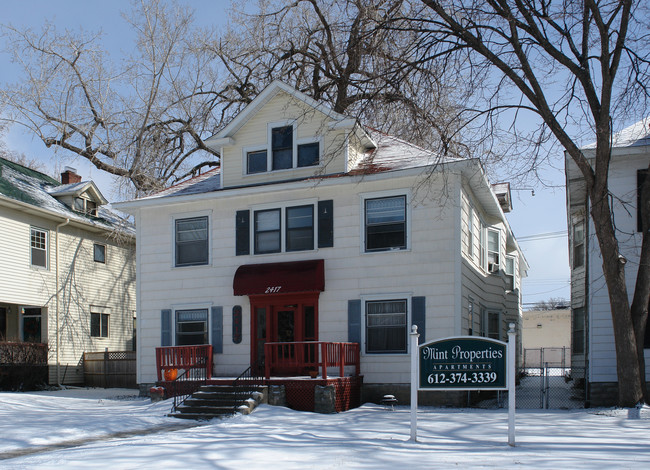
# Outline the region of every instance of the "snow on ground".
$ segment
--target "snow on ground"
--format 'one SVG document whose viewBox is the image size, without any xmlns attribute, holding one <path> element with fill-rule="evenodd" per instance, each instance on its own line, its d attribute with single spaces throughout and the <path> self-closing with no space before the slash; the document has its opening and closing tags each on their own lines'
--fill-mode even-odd
<svg viewBox="0 0 650 470">
<path fill-rule="evenodd" d="M 641 419 L 628 419 L 628 410 L 606 409 L 560 411 L 538 410 L 517 410 L 516 447 L 507 446 L 507 410 L 480 410 L 424 408 L 418 412 L 418 442 L 410 442 L 410 413 L 408 407 L 396 407 L 394 412 L 370 403 L 345 413 L 324 415 L 262 405 L 251 415 L 211 421 L 204 425 L 172 431 L 95 441 L 81 446 L 44 451 L 16 458 L 6 459 L 8 450 L 36 448 L 41 445 L 123 431 L 176 424 L 180 421 L 165 417 L 170 408 L 170 401 L 153 404 L 147 399 L 124 396 L 131 391 L 68 390 L 60 392 L 25 393 L 0 393 L 0 469 L 49 468 L 83 469 L 92 468 L 130 469 L 161 468 L 221 469 L 262 468 L 299 469 L 350 468 L 363 469 L 476 468 L 609 469 L 650 468 L 650 408 L 641 409 Z"/>
</svg>

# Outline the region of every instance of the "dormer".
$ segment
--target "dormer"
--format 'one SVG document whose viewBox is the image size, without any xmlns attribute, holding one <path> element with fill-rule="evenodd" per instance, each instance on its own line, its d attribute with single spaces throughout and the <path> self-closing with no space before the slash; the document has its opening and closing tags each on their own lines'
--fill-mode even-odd
<svg viewBox="0 0 650 470">
<path fill-rule="evenodd" d="M 91 181 L 82 181 L 81 176 L 77 174 L 75 168 L 66 167 L 61 175 L 61 185 L 49 190 L 49 194 L 76 212 L 95 217 L 97 217 L 99 207 L 108 203 L 95 184 Z"/>
<path fill-rule="evenodd" d="M 340 114 L 280 81 L 275 81 L 266 88 L 224 128 L 205 142 L 221 155 L 222 184 L 224 188 L 236 186 L 260 184 L 306 178 L 316 175 L 344 173 L 362 157 L 368 149 L 374 149 L 376 145 L 365 130 L 354 120 Z"/>
</svg>

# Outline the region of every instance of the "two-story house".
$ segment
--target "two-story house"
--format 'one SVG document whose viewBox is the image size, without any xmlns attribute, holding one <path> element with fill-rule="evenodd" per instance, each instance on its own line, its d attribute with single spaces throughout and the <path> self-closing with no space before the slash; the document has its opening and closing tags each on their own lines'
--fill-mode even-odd
<svg viewBox="0 0 650 470">
<path fill-rule="evenodd" d="M 505 340 L 508 321 L 518 322 L 521 315 L 520 280 L 528 268 L 505 217 L 511 201 L 507 184 L 493 191 L 478 160 L 445 158 L 364 126 L 278 81 L 272 83 L 224 128 L 205 142 L 221 154 L 221 167 L 153 195 L 116 205 L 135 216 L 137 232 L 138 382 L 145 387 L 157 381 L 155 350 L 159 346 L 213 344 L 213 376 L 234 377 L 251 365 L 268 363 L 282 357 L 313 354 L 302 349 L 303 342 L 346 342 L 360 345 L 360 365 L 365 399 L 372 401 L 386 392 L 408 397 L 410 376 L 408 335 L 412 325 L 417 325 L 421 342 L 456 335 L 484 335 Z M 270 343 L 294 344 L 268 356 Z M 274 374 L 296 375 L 302 371 L 276 368 Z"/>
<path fill-rule="evenodd" d="M 0 243 L 0 341 L 47 343 L 50 384 L 81 384 L 84 380 L 82 360 L 84 352 L 132 350 L 134 337 L 135 293 L 134 230 L 104 206 L 107 202 L 92 181 L 82 181 L 73 169 L 65 169 L 60 182 L 42 173 L 7 160 L 0 158 L 0 225 L 2 232 Z"/>
<path fill-rule="evenodd" d="M 594 406 L 610 406 L 616 404 L 618 395 L 617 386 L 616 355 L 610 304 L 603 273 L 602 260 L 590 213 L 590 206 L 583 177 L 572 159 L 567 154 L 565 167 L 571 279 L 572 341 L 572 359 L 573 375 L 585 380 L 587 402 Z M 650 119 L 645 119 L 613 135 L 609 180 L 611 201 L 620 253 L 626 259 L 625 272 L 630 301 L 634 291 L 642 240 L 639 206 L 640 188 L 643 181 L 647 176 L 650 163 Z M 650 329 L 646 329 L 645 347 L 646 379 L 650 376 Z M 595 158 L 595 143 L 581 149 L 587 158 Z"/>
</svg>

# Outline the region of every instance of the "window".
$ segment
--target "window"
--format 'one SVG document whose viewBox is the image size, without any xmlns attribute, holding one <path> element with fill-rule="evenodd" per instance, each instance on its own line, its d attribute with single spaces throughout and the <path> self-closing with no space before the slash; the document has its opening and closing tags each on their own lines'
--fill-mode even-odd
<svg viewBox="0 0 650 470">
<path fill-rule="evenodd" d="M 501 338 L 501 313 L 498 311 L 490 311 L 488 310 L 486 314 L 487 318 L 485 323 L 487 328 L 485 334 L 489 338 L 500 340 Z"/>
<path fill-rule="evenodd" d="M 647 178 L 648 170 L 638 170 L 637 173 L 637 232 L 643 232 L 642 223 L 642 189 Z M 649 185 L 645 185 L 647 189 L 650 189 Z"/>
<path fill-rule="evenodd" d="M 247 174 L 263 173 L 267 171 L 267 150 L 263 150 L 259 151 L 247 152 Z"/>
<path fill-rule="evenodd" d="M 281 251 L 281 237 L 280 214 L 280 209 L 271 209 L 273 210 L 256 211 L 254 217 L 254 246 L 255 254 L 276 253 Z"/>
<path fill-rule="evenodd" d="M 291 207 L 286 209 L 286 251 L 296 251 L 313 250 L 314 246 L 314 226 L 313 205 L 305 205 L 307 206 Z"/>
<path fill-rule="evenodd" d="M 515 289 L 515 258 L 511 256 L 506 256 L 505 261 L 505 271 L 507 284 L 506 289 L 512 291 Z"/>
<path fill-rule="evenodd" d="M 109 337 L 109 321 L 110 315 L 105 313 L 91 312 L 91 324 L 90 331 L 91 337 L 98 337 L 105 338 Z"/>
<path fill-rule="evenodd" d="M 473 208 L 469 205 L 468 212 L 468 229 L 467 244 L 468 242 L 467 252 L 469 259 L 473 258 L 473 254 L 474 232 L 473 234 L 474 228 L 474 212 Z"/>
<path fill-rule="evenodd" d="M 73 208 L 75 211 L 84 213 L 93 216 L 97 216 L 97 206 L 96 202 L 90 200 L 85 198 L 79 197 L 75 197 L 73 203 Z"/>
<path fill-rule="evenodd" d="M 94 244 L 93 249 L 94 257 L 94 261 L 100 263 L 105 263 L 106 261 L 106 246 L 101 244 Z"/>
<path fill-rule="evenodd" d="M 498 271 L 500 267 L 500 232 L 495 230 L 490 230 L 490 228 L 487 232 L 487 250 L 488 272 L 492 273 Z"/>
<path fill-rule="evenodd" d="M 468 303 L 468 335 L 471 336 L 473 335 L 474 325 L 474 302 L 472 298 L 469 298 Z"/>
<path fill-rule="evenodd" d="M 205 265 L 209 263 L 208 222 L 208 216 L 183 219 L 177 219 L 175 222 L 175 267 L 186 266 Z"/>
<path fill-rule="evenodd" d="M 398 299 L 400 300 L 366 301 L 366 353 L 407 353 L 407 299 Z"/>
<path fill-rule="evenodd" d="M 293 165 L 293 126 L 289 125 L 283 127 L 273 128 L 271 132 L 272 166 L 272 170 L 290 169 Z"/>
<path fill-rule="evenodd" d="M 208 309 L 196 309 L 194 310 L 176 310 L 176 346 L 208 344 Z"/>
<path fill-rule="evenodd" d="M 369 199 L 365 199 L 365 252 L 376 251 L 399 250 L 406 249 L 406 196 L 396 196 L 392 197 Z"/>
<path fill-rule="evenodd" d="M 31 265 L 37 267 L 48 268 L 48 231 L 32 227 L 30 231 L 31 259 Z"/>
<path fill-rule="evenodd" d="M 485 232 L 482 223 L 479 228 L 479 243 L 480 245 L 479 262 L 482 269 L 485 269 L 486 261 L 486 247 Z"/>
<path fill-rule="evenodd" d="M 573 226 L 573 268 L 576 268 L 584 266 L 585 257 L 584 236 L 584 225 L 581 221 Z"/>
<path fill-rule="evenodd" d="M 319 143 L 317 142 L 311 143 L 298 145 L 298 157 L 297 166 L 302 167 L 315 166 L 319 164 Z"/>
<path fill-rule="evenodd" d="M 572 309 L 573 317 L 572 340 L 572 352 L 578 354 L 583 354 L 585 351 L 585 312 L 584 307 L 580 307 Z"/>
<path fill-rule="evenodd" d="M 42 310 L 38 307 L 23 307 L 21 310 L 22 334 L 22 342 L 38 343 L 42 343 Z"/>
</svg>

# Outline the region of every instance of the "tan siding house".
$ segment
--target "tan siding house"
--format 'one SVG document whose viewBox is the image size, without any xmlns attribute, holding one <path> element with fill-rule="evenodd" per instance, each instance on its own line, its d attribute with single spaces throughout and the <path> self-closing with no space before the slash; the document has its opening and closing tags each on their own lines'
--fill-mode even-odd
<svg viewBox="0 0 650 470">
<path fill-rule="evenodd" d="M 84 382 L 82 361 L 84 352 L 133 350 L 134 336 L 135 292 L 134 234 L 132 227 L 123 224 L 116 215 L 102 207 L 107 202 L 92 182 L 83 182 L 71 169 L 62 174 L 63 184 L 43 174 L 0 158 L 0 226 L 3 234 L 0 247 L 0 341 L 46 343 L 48 348 L 49 382 L 53 384 L 80 384 Z"/>
</svg>

